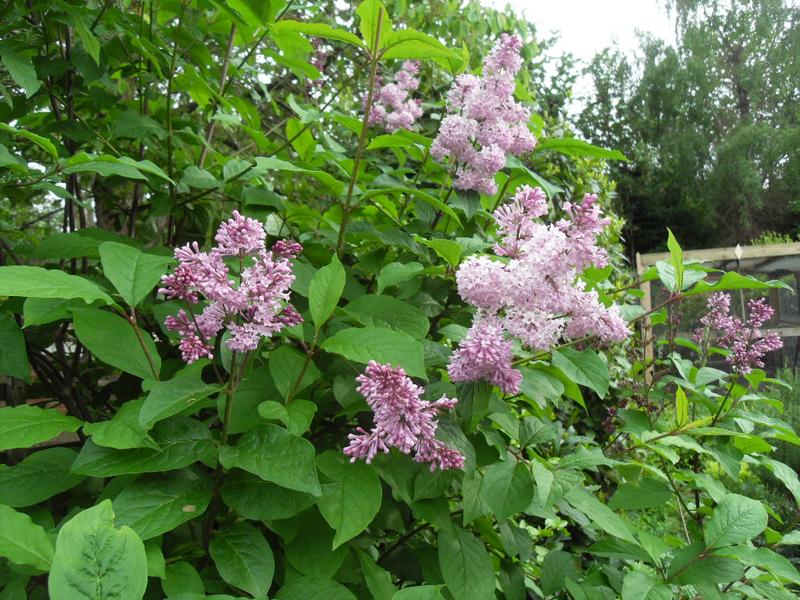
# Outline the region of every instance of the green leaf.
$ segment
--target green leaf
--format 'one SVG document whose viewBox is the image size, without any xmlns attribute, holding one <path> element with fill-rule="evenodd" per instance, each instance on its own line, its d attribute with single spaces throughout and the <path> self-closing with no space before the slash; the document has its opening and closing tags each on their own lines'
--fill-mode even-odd
<svg viewBox="0 0 800 600">
<path fill-rule="evenodd" d="M 766 528 L 768 519 L 767 513 L 762 503 L 756 500 L 736 494 L 728 494 L 716 507 L 711 518 L 706 520 L 704 524 L 704 537 L 707 547 L 716 548 L 738 544 L 751 539 L 760 533 Z"/>
<path fill-rule="evenodd" d="M 676 414 L 675 418 L 676 426 L 679 427 L 689 422 L 688 401 L 685 393 L 679 385 L 676 391 Z"/>
<path fill-rule="evenodd" d="M 28 298 L 24 300 L 23 309 L 23 328 L 37 325 L 50 323 L 55 321 L 72 319 L 71 308 L 78 308 L 87 306 L 83 300 L 74 298 L 66 300 L 55 298 Z"/>
<path fill-rule="evenodd" d="M 208 460 L 213 453 L 214 445 L 207 427 L 202 423 L 191 418 L 175 417 L 169 420 L 158 423 L 151 432 L 153 438 L 159 449 L 143 448 L 120 450 L 98 446 L 88 439 L 72 467 L 72 472 L 95 477 L 110 477 L 119 475 L 170 471 L 188 466 L 196 461 Z"/>
<path fill-rule="evenodd" d="M 0 313 L 0 374 L 18 378 L 30 383 L 30 370 L 24 336 L 14 316 L 9 313 Z"/>
<path fill-rule="evenodd" d="M 15 407 L 7 406 L 0 409 L 0 451 L 15 448 L 26 448 L 51 439 L 63 432 L 74 432 L 82 425 L 81 421 L 58 411 L 54 409 L 44 409 L 30 405 L 21 405 Z"/>
<path fill-rule="evenodd" d="M 138 111 L 134 110 L 127 110 L 113 115 L 113 128 L 114 136 L 118 138 L 131 138 L 139 141 L 143 141 L 153 138 L 160 140 L 166 139 L 167 134 L 166 130 L 154 119 L 146 115 L 140 115 Z"/>
<path fill-rule="evenodd" d="M 151 336 L 146 331 L 141 331 L 141 338 L 137 337 L 133 325 L 115 314 L 102 310 L 89 308 L 73 309 L 75 332 L 79 340 L 98 360 L 143 379 L 158 379 L 161 364 L 161 360 Z"/>
<path fill-rule="evenodd" d="M 336 532 L 333 542 L 333 549 L 359 534 L 372 522 L 381 505 L 381 485 L 377 474 L 372 466 L 361 462 L 351 463 L 342 453 L 329 451 L 317 457 L 317 465 L 320 471 L 332 481 L 322 485 L 322 496 L 318 501 L 319 509 L 326 521 Z"/>
<path fill-rule="evenodd" d="M 76 31 L 86 51 L 94 60 L 98 66 L 100 62 L 99 57 L 100 45 L 98 40 L 91 31 L 82 17 L 78 16 L 74 16 L 72 21 Z"/>
<path fill-rule="evenodd" d="M 419 309 L 393 297 L 384 295 L 366 294 L 349 303 L 344 307 L 345 312 L 353 317 L 366 326 L 388 328 L 404 332 L 416 339 L 425 339 L 429 329 L 429 321 L 427 316 Z"/>
<path fill-rule="evenodd" d="M 436 585 L 424 585 L 418 586 L 407 587 L 399 590 L 393 595 L 391 600 L 442 600 L 443 597 L 440 590 L 441 590 L 442 586 Z"/>
<path fill-rule="evenodd" d="M 121 406 L 109 421 L 101 421 L 83 424 L 83 433 L 91 437 L 93 442 L 100 446 L 117 449 L 150 448 L 159 449 L 155 442 L 148 434 L 139 421 L 140 410 L 145 401 L 142 398 L 126 402 Z"/>
<path fill-rule="evenodd" d="M 349 360 L 365 364 L 372 360 L 381 363 L 387 363 L 395 367 L 403 367 L 409 376 L 427 379 L 424 363 L 424 350 L 421 343 L 402 332 L 378 327 L 366 327 L 364 328 L 350 328 L 341 330 L 323 342 L 321 348 L 326 351 L 340 355 Z"/>
<path fill-rule="evenodd" d="M 0 57 L 10 76 L 25 92 L 26 97 L 30 98 L 41 86 L 41 82 L 38 78 L 32 62 L 29 58 L 16 53 L 9 44 L 0 44 Z"/>
<path fill-rule="evenodd" d="M 55 447 L 32 453 L 19 463 L 13 466 L 0 465 L 0 503 L 16 508 L 31 506 L 42 502 L 79 484 L 85 478 L 70 473 L 70 468 L 78 454 L 74 450 L 62 447 Z"/>
<path fill-rule="evenodd" d="M 329 264 L 319 269 L 314 276 L 309 285 L 309 307 L 316 329 L 320 330 L 335 309 L 344 289 L 346 273 L 343 266 L 337 257 L 333 255 Z"/>
<path fill-rule="evenodd" d="M 174 261 L 170 257 L 146 254 L 128 245 L 114 242 L 104 242 L 99 247 L 99 251 L 104 274 L 115 287 L 125 301 L 132 307 L 136 307 L 159 282 L 166 271 L 166 266 Z"/>
<path fill-rule="evenodd" d="M 50 598 L 54 600 L 106 600 L 113 598 L 139 599 L 143 597 L 147 583 L 147 558 L 144 545 L 133 530 L 127 527 L 115 528 L 111 501 L 105 500 L 98 505 L 83 511 L 73 517 L 60 529 L 56 543 L 55 554 L 48 582 Z"/>
<path fill-rule="evenodd" d="M 93 156 L 84 153 L 77 154 L 67 160 L 66 165 L 61 172 L 67 174 L 89 172 L 96 173 L 103 177 L 117 176 L 129 179 L 146 181 L 147 177 L 134 165 L 130 164 L 110 155 L 103 155 Z"/>
<path fill-rule="evenodd" d="M 259 476 L 266 481 L 271 481 L 286 488 L 319 496 L 321 492 L 314 460 L 314 446 L 306 440 L 290 433 L 281 427 L 271 424 L 266 424 L 246 432 L 234 447 L 220 447 L 220 461 L 225 468 L 237 467 Z"/>
<path fill-rule="evenodd" d="M 274 520 L 287 519 L 296 515 L 313 505 L 316 501 L 315 497 L 310 494 L 295 491 L 264 480 L 258 476 L 241 470 L 234 470 L 226 475 L 221 492 L 224 502 L 242 516 L 252 520 Z"/>
<path fill-rule="evenodd" d="M 287 19 L 283 19 L 275 23 L 271 28 L 275 31 L 293 31 L 306 34 L 311 36 L 343 42 L 352 45 L 363 48 L 364 44 L 357 36 L 345 30 L 335 28 L 323 23 L 306 23 Z"/>
<path fill-rule="evenodd" d="M 404 283 L 419 275 L 424 271 L 424 267 L 420 263 L 416 262 L 407 263 L 393 262 L 382 268 L 377 278 L 378 288 L 378 294 L 380 294 L 388 287 Z"/>
<path fill-rule="evenodd" d="M 789 466 L 783 463 L 763 456 L 760 461 L 771 471 L 774 476 L 782 482 L 794 498 L 799 508 L 800 506 L 800 479 L 796 471 Z"/>
<path fill-rule="evenodd" d="M 448 48 L 431 36 L 412 29 L 407 29 L 398 31 L 391 31 L 384 38 L 384 45 L 380 60 L 404 59 L 432 60 L 438 58 L 452 61 L 456 64 L 460 63 L 462 58 L 459 54 Z"/>
<path fill-rule="evenodd" d="M 377 565 L 376 561 L 370 555 L 363 551 L 359 550 L 357 552 L 362 571 L 366 583 L 371 595 L 374 600 L 391 600 L 396 595 L 397 589 L 393 583 L 393 577 L 389 572 Z"/>
<path fill-rule="evenodd" d="M 443 577 L 448 589 L 454 598 L 461 600 L 485 600 L 494 596 L 495 584 L 495 575 L 491 560 L 482 542 L 467 531 L 455 525 L 452 531 L 440 530 L 438 538 L 438 549 L 439 563 Z"/>
<path fill-rule="evenodd" d="M 94 283 L 80 276 L 70 275 L 59 270 L 49 270 L 41 267 L 21 266 L 2 266 L 0 270 L 0 296 L 14 296 L 30 298 L 53 298 L 70 299 L 77 298 L 82 299 L 88 304 L 99 299 L 105 304 L 113 304 L 113 299 Z"/>
<path fill-rule="evenodd" d="M 711 283 L 704 280 L 700 281 L 684 295 L 689 296 L 700 294 L 731 290 L 744 289 L 772 289 L 777 288 L 782 289 L 793 290 L 793 288 L 784 282 L 779 280 L 774 280 L 762 281 L 753 276 L 745 276 L 735 272 L 726 272 L 718 281 Z"/>
<path fill-rule="evenodd" d="M 285 546 L 285 555 L 286 559 L 293 569 L 304 575 L 327 578 L 335 576 L 341 567 L 349 552 L 349 547 L 339 547 L 332 551 L 333 540 L 335 533 L 327 524 L 317 510 L 311 509 L 300 515 L 292 541 Z"/>
<path fill-rule="evenodd" d="M 539 141 L 536 147 L 536 151 L 541 151 L 548 150 L 568 156 L 577 158 L 581 157 L 596 158 L 611 160 L 627 161 L 628 159 L 618 150 L 611 150 L 596 146 L 582 140 L 571 138 L 550 138 Z"/>
<path fill-rule="evenodd" d="M 311 360 L 306 366 L 307 356 L 296 348 L 284 344 L 269 354 L 268 367 L 273 380 L 282 397 L 286 399 L 291 391 L 296 394 L 310 385 L 320 377 L 320 372 Z M 292 388 L 299 379 L 301 380 L 293 391 Z M 301 372 L 304 373 L 300 379 Z M 305 365 L 305 373 L 303 371 Z"/>
<path fill-rule="evenodd" d="M 455 241 L 444 239 L 426 239 L 420 236 L 415 236 L 415 240 L 433 249 L 438 256 L 454 267 L 458 265 L 462 250 L 460 245 Z"/>
<path fill-rule="evenodd" d="M 140 410 L 139 417 L 139 423 L 145 430 L 149 430 L 156 423 L 187 410 L 196 405 L 202 400 L 218 392 L 222 387 L 218 384 L 206 384 L 200 377 L 200 370 L 190 366 L 179 372 L 170 380 L 156 382 L 151 388 Z"/>
<path fill-rule="evenodd" d="M 156 577 L 162 579 L 166 578 L 166 566 L 164 557 L 160 545 L 160 540 L 153 540 L 145 543 L 145 548 L 147 559 L 147 565 L 148 577 Z"/>
<path fill-rule="evenodd" d="M 480 494 L 482 499 L 495 515 L 498 521 L 503 521 L 527 508 L 533 499 L 534 489 L 534 483 L 529 469 L 523 464 L 516 461 L 511 456 L 505 460 L 495 463 L 488 467 L 484 475 Z"/>
<path fill-rule="evenodd" d="M 359 28 L 367 48 L 372 52 L 375 50 L 379 50 L 385 46 L 387 36 L 392 32 L 392 23 L 385 7 L 380 0 L 365 0 L 356 8 L 356 14 L 359 18 Z"/>
<path fill-rule="evenodd" d="M 162 582 L 162 588 L 167 598 L 172 598 L 197 594 L 196 597 L 189 596 L 193 600 L 197 598 L 205 598 L 205 591 L 203 581 L 196 569 L 190 563 L 183 561 L 178 561 L 165 566 L 165 577 Z"/>
<path fill-rule="evenodd" d="M 284 423 L 289 432 L 297 435 L 301 435 L 307 431 L 312 421 L 317 409 L 317 405 L 313 402 L 300 399 L 296 399 L 286 404 L 275 401 L 266 401 L 258 405 L 258 411 L 259 415 L 268 420 L 278 420 Z"/>
<path fill-rule="evenodd" d="M 40 571 L 48 571 L 53 561 L 53 545 L 44 529 L 34 523 L 28 515 L 17 511 L 5 505 L 0 504 L 0 556 L 7 558 L 13 563 L 24 565 L 29 565 Z"/>
<path fill-rule="evenodd" d="M 667 244 L 670 255 L 670 263 L 673 268 L 675 282 L 675 286 L 672 291 L 676 293 L 680 292 L 683 288 L 684 270 L 682 249 L 670 229 L 668 227 L 668 239 Z"/>
<path fill-rule="evenodd" d="M 579 579 L 579 572 L 576 566 L 576 560 L 574 556 L 568 552 L 556 549 L 552 549 L 547 554 L 542 565 L 541 581 L 542 591 L 547 596 L 554 595 L 565 588 L 565 580 L 569 577 Z"/>
<path fill-rule="evenodd" d="M 599 395 L 601 399 L 605 397 L 608 391 L 609 383 L 608 367 L 595 350 L 578 351 L 572 348 L 564 348 L 552 351 L 552 364 L 560 369 L 574 382 L 592 389 Z"/>
<path fill-rule="evenodd" d="M 584 489 L 580 488 L 573 488 L 566 496 L 567 501 L 575 508 L 583 512 L 594 523 L 607 533 L 621 539 L 639 545 L 623 519 L 615 513 L 607 506 Z"/>
<path fill-rule="evenodd" d="M 660 582 L 652 576 L 640 571 L 630 571 L 625 575 L 621 594 L 623 600 L 671 600 L 673 597 L 671 587 Z"/>
<path fill-rule="evenodd" d="M 209 552 L 220 575 L 228 584 L 245 591 L 257 598 L 266 597 L 272 582 L 275 566 L 272 550 L 261 532 L 252 525 L 242 522 L 238 522 L 216 534 L 210 541 Z"/>
<path fill-rule="evenodd" d="M 255 159 L 256 165 L 256 169 L 266 171 L 271 170 L 275 170 L 287 172 L 295 172 L 306 173 L 333 191 L 336 196 L 341 196 L 345 188 L 345 184 L 331 175 L 325 172 L 320 170 L 301 167 L 287 161 L 272 157 L 258 157 Z"/>
<path fill-rule="evenodd" d="M 660 480 L 649 478 L 643 478 L 634 483 L 629 482 L 619 485 L 613 496 L 607 504 L 613 510 L 633 510 L 662 507 L 672 497 L 672 491 L 668 485 Z"/>
<path fill-rule="evenodd" d="M 736 557 L 745 564 L 753 566 L 767 572 L 779 581 L 783 581 L 797 585 L 800 585 L 800 573 L 788 559 L 766 547 L 756 547 L 738 546 L 731 550 Z"/>
<path fill-rule="evenodd" d="M 278 592 L 275 600 L 357 600 L 356 596 L 341 584 L 326 578 L 307 576 L 294 578 L 283 586 Z"/>
<path fill-rule="evenodd" d="M 130 526 L 143 541 L 171 531 L 180 525 L 202 515 L 211 500 L 211 484 L 209 480 L 200 477 L 188 469 L 165 474 L 147 475 L 136 480 L 125 487 L 113 500 L 113 507 L 117 517 L 117 524 Z"/>
<path fill-rule="evenodd" d="M 55 159 L 58 159 L 58 152 L 54 144 L 49 139 L 24 129 L 19 129 L 11 126 L 3 122 L 0 122 L 0 130 L 6 131 L 13 134 L 27 139 L 37 145 Z"/>
</svg>

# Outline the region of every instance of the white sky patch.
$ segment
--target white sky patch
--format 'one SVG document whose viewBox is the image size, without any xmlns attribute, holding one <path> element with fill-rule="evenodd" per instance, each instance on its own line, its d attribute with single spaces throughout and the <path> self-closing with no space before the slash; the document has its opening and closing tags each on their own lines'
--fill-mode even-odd
<svg viewBox="0 0 800 600">
<path fill-rule="evenodd" d="M 500 9 L 509 4 L 514 12 L 523 16 L 535 24 L 539 37 L 547 38 L 555 34 L 559 35 L 559 40 L 549 53 L 556 56 L 569 52 L 586 65 L 601 50 L 615 43 L 624 51 L 635 55 L 639 47 L 637 32 L 649 33 L 653 36 L 674 44 L 674 24 L 660 0 L 524 0 L 480 0 L 485 5 Z M 574 94 L 577 99 L 591 92 L 592 84 L 588 77 L 581 76 L 576 84 Z M 580 110 L 580 106 L 573 106 L 573 110 Z"/>
</svg>

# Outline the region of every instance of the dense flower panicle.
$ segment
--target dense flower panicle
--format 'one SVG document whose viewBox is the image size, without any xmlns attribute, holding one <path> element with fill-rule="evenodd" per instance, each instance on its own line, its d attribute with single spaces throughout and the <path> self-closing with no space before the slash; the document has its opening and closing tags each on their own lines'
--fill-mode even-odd
<svg viewBox="0 0 800 600">
<path fill-rule="evenodd" d="M 294 241 L 279 240 L 270 251 L 265 246 L 266 235 L 261 223 L 234 211 L 232 218 L 220 225 L 215 237 L 217 244 L 210 252 L 201 252 L 196 242 L 174 250 L 179 264 L 173 273 L 164 276 L 159 292 L 170 298 L 185 300 L 191 305 L 206 300 L 203 310 L 191 318 L 182 310 L 166 319 L 165 326 L 181 335 L 180 349 L 184 360 L 189 364 L 202 357 L 213 358 L 213 339 L 226 328 L 231 334 L 226 343 L 230 350 L 240 352 L 254 350 L 262 337 L 269 337 L 283 328 L 298 324 L 302 319 L 295 309 L 288 304 L 290 287 L 294 278 L 289 260 L 303 249 Z M 237 258 L 248 266 L 241 271 L 238 282 L 231 279 L 225 257 Z"/>
<path fill-rule="evenodd" d="M 444 396 L 435 402 L 428 402 L 420 399 L 423 389 L 413 383 L 402 368 L 394 368 L 371 361 L 363 374 L 356 378 L 359 384 L 358 391 L 362 394 L 373 411 L 375 425 L 370 433 L 359 427 L 355 433 L 349 435 L 350 443 L 343 451 L 353 462 L 361 457 L 370 463 L 378 452 L 388 453 L 393 446 L 405 454 L 413 454 L 416 461 L 431 464 L 431 470 L 439 469 L 462 468 L 464 459 L 461 453 L 448 447 L 435 437 L 437 426 L 435 417 L 439 410 L 453 409 L 457 401 Z"/>
<path fill-rule="evenodd" d="M 423 113 L 420 100 L 409 99 L 410 92 L 417 90 L 420 82 L 416 76 L 419 69 L 419 63 L 415 61 L 405 61 L 402 67 L 395 75 L 394 82 L 384 85 L 377 90 L 375 99 L 371 108 L 369 118 L 369 125 L 381 125 L 391 132 L 401 129 L 410 129 Z"/>
<path fill-rule="evenodd" d="M 504 338 L 503 329 L 498 318 L 477 319 L 466 336 L 452 356 L 448 369 L 451 380 L 457 382 L 484 379 L 501 388 L 504 393 L 518 393 L 522 376 L 520 372 L 512 368 L 512 343 Z"/>
<path fill-rule="evenodd" d="M 551 225 L 540 223 L 536 219 L 547 214 L 547 201 L 541 189 L 525 187 L 519 189 L 510 202 L 498 208 L 494 214 L 499 239 L 493 250 L 501 259 L 474 255 L 460 265 L 456 277 L 460 297 L 478 309 L 471 329 L 452 356 L 448 370 L 453 381 L 484 379 L 498 386 L 506 393 L 518 393 L 521 374 L 512 367 L 511 337 L 533 350 L 549 350 L 563 337 L 575 339 L 591 335 L 607 342 L 623 340 L 630 334 L 617 306 L 604 306 L 595 290 L 587 290 L 578 276 L 588 265 L 601 266 L 607 262 L 606 252 L 597 245 L 597 237 L 608 223 L 596 204 L 596 196 L 586 195 L 581 203 L 566 205 L 567 218 Z"/>
<path fill-rule="evenodd" d="M 706 327 L 696 330 L 693 339 L 701 344 L 708 334 L 714 333 L 718 336 L 714 344 L 730 351 L 726 359 L 736 373 L 749 374 L 754 367 L 761 368 L 765 366 L 763 360 L 766 353 L 783 348 L 782 338 L 775 332 L 764 333 L 759 329 L 774 315 L 774 310 L 763 298 L 747 301 L 747 317 L 744 322 L 730 313 L 731 299 L 730 295 L 721 292 L 712 294 L 707 301 L 708 313 L 699 320 Z"/>
<path fill-rule="evenodd" d="M 520 188 L 510 202 L 498 207 L 493 214 L 502 242 L 494 246 L 497 255 L 515 257 L 519 251 L 519 242 L 532 236 L 535 223 L 534 219 L 547 214 L 547 199 L 541 188 L 532 188 L 526 185 Z"/>
<path fill-rule="evenodd" d="M 490 196 L 498 191 L 493 177 L 505 166 L 507 154 L 521 155 L 534 149 L 536 141 L 527 126 L 529 111 L 514 100 L 515 77 L 522 64 L 520 53 L 522 42 L 520 36 L 504 34 L 485 61 L 481 78 L 467 73 L 458 76 L 447 96 L 447 114 L 442 121 L 439 132 L 430 149 L 432 156 L 439 160 L 451 157 L 457 164 L 454 187 L 465 190 L 475 190 Z"/>
</svg>

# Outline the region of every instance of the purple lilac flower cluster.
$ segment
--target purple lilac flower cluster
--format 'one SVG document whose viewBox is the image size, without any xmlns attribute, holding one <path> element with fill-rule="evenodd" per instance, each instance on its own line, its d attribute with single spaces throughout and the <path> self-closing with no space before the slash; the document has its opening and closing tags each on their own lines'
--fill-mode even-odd
<svg viewBox="0 0 800 600">
<path fill-rule="evenodd" d="M 494 213 L 499 241 L 493 250 L 502 260 L 483 255 L 471 257 L 460 266 L 456 275 L 459 293 L 463 299 L 477 308 L 473 325 L 452 356 L 448 369 L 452 381 L 487 380 L 507 393 L 518 393 L 522 374 L 512 366 L 512 336 L 532 350 L 549 350 L 563 337 L 574 339 L 591 335 L 606 341 L 621 341 L 630 333 L 616 306 L 607 307 L 600 300 L 596 291 L 587 291 L 577 275 L 588 266 L 604 267 L 608 256 L 597 244 L 597 236 L 610 221 L 602 217 L 595 195 L 586 195 L 580 204 L 565 203 L 564 208 L 568 218 L 549 225 L 535 221 L 547 213 L 547 201 L 541 189 L 524 186 L 518 190 L 512 201 L 498 208 Z"/>
<path fill-rule="evenodd" d="M 423 113 L 420 100 L 409 98 L 410 92 L 417 90 L 420 82 L 416 76 L 419 70 L 419 63 L 415 61 L 405 61 L 401 69 L 395 75 L 394 82 L 382 86 L 378 91 L 369 116 L 369 125 L 383 125 L 390 133 L 400 129 L 410 129 Z"/>
<path fill-rule="evenodd" d="M 450 157 L 458 163 L 454 187 L 464 190 L 476 190 L 489 196 L 498 192 L 494 177 L 505 165 L 507 154 L 520 155 L 533 150 L 537 141 L 527 127 L 529 111 L 514 100 L 515 77 L 522 64 L 520 53 L 522 42 L 520 36 L 504 34 L 484 63 L 482 78 L 467 73 L 457 77 L 447 97 L 447 115 L 442 121 L 439 132 L 430 149 L 431 155 L 440 160 Z"/>
<path fill-rule="evenodd" d="M 731 295 L 723 293 L 713 293 L 706 302 L 710 312 L 700 319 L 704 327 L 696 329 L 693 339 L 698 343 L 702 343 L 706 338 L 707 332 L 715 331 L 718 336 L 714 344 L 731 352 L 726 359 L 736 373 L 749 374 L 754 367 L 760 368 L 764 367 L 763 359 L 766 353 L 783 348 L 783 342 L 780 336 L 774 332 L 762 333 L 761 328 L 774 315 L 774 310 L 764 299 L 750 300 L 747 304 L 748 318 L 744 321 L 730 314 Z"/>
<path fill-rule="evenodd" d="M 168 298 L 184 300 L 190 305 L 189 314 L 182 310 L 166 319 L 166 326 L 181 336 L 180 349 L 184 360 L 189 364 L 203 357 L 213 358 L 213 338 L 226 327 L 231 335 L 226 344 L 231 351 L 244 352 L 255 349 L 261 337 L 268 337 L 285 327 L 289 327 L 301 322 L 303 317 L 288 303 L 290 286 L 294 280 L 290 260 L 303 250 L 297 242 L 280 240 L 268 251 L 265 245 L 266 236 L 262 223 L 233 211 L 233 217 L 220 225 L 215 238 L 217 245 L 209 252 L 201 252 L 196 242 L 176 249 L 174 254 L 179 263 L 173 272 L 162 277 L 162 287 L 158 290 Z M 236 258 L 242 266 L 238 286 L 229 276 L 229 269 L 224 260 Z M 198 304 L 202 299 L 208 302 L 203 311 L 195 316 L 191 305 Z"/>
<path fill-rule="evenodd" d="M 453 408 L 458 400 L 444 397 L 434 402 L 420 400 L 423 389 L 413 383 L 402 368 L 394 368 L 371 361 L 363 374 L 357 378 L 359 385 L 358 390 L 366 399 L 373 411 L 375 425 L 369 433 L 360 427 L 355 433 L 349 434 L 350 443 L 344 450 L 344 454 L 351 457 L 351 463 L 362 457 L 369 464 L 379 451 L 387 454 L 392 446 L 407 454 L 413 454 L 416 462 L 429 463 L 431 470 L 442 469 L 463 468 L 464 458 L 460 452 L 450 448 L 435 437 L 437 426 L 435 418 L 438 411 Z"/>
</svg>

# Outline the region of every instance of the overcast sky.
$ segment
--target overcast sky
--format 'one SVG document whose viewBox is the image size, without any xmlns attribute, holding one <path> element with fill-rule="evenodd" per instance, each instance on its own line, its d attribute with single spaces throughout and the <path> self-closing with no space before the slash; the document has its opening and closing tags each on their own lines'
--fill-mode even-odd
<svg viewBox="0 0 800 600">
<path fill-rule="evenodd" d="M 625 51 L 635 54 L 638 48 L 637 31 L 647 32 L 658 38 L 674 43 L 674 27 L 664 7 L 656 0 L 480 0 L 485 5 L 501 8 L 508 4 L 516 11 L 521 13 L 536 25 L 539 37 L 549 37 L 553 34 L 559 34 L 559 41 L 551 52 L 556 55 L 569 52 L 579 59 L 589 62 L 596 53 L 616 42 Z M 591 80 L 586 76 L 579 78 L 574 88 L 575 99 L 570 112 L 579 111 L 582 105 L 580 98 L 590 93 L 592 88 Z"/>
<path fill-rule="evenodd" d="M 656 0 L 481 0 L 484 4 L 500 8 L 508 4 L 534 23 L 542 36 L 558 32 L 561 37 L 557 51 L 569 51 L 577 57 L 588 60 L 598 51 L 616 41 L 623 49 L 634 50 L 637 46 L 636 30 L 650 32 L 655 36 L 669 41 L 673 40 L 673 29 L 666 11 Z"/>
</svg>

